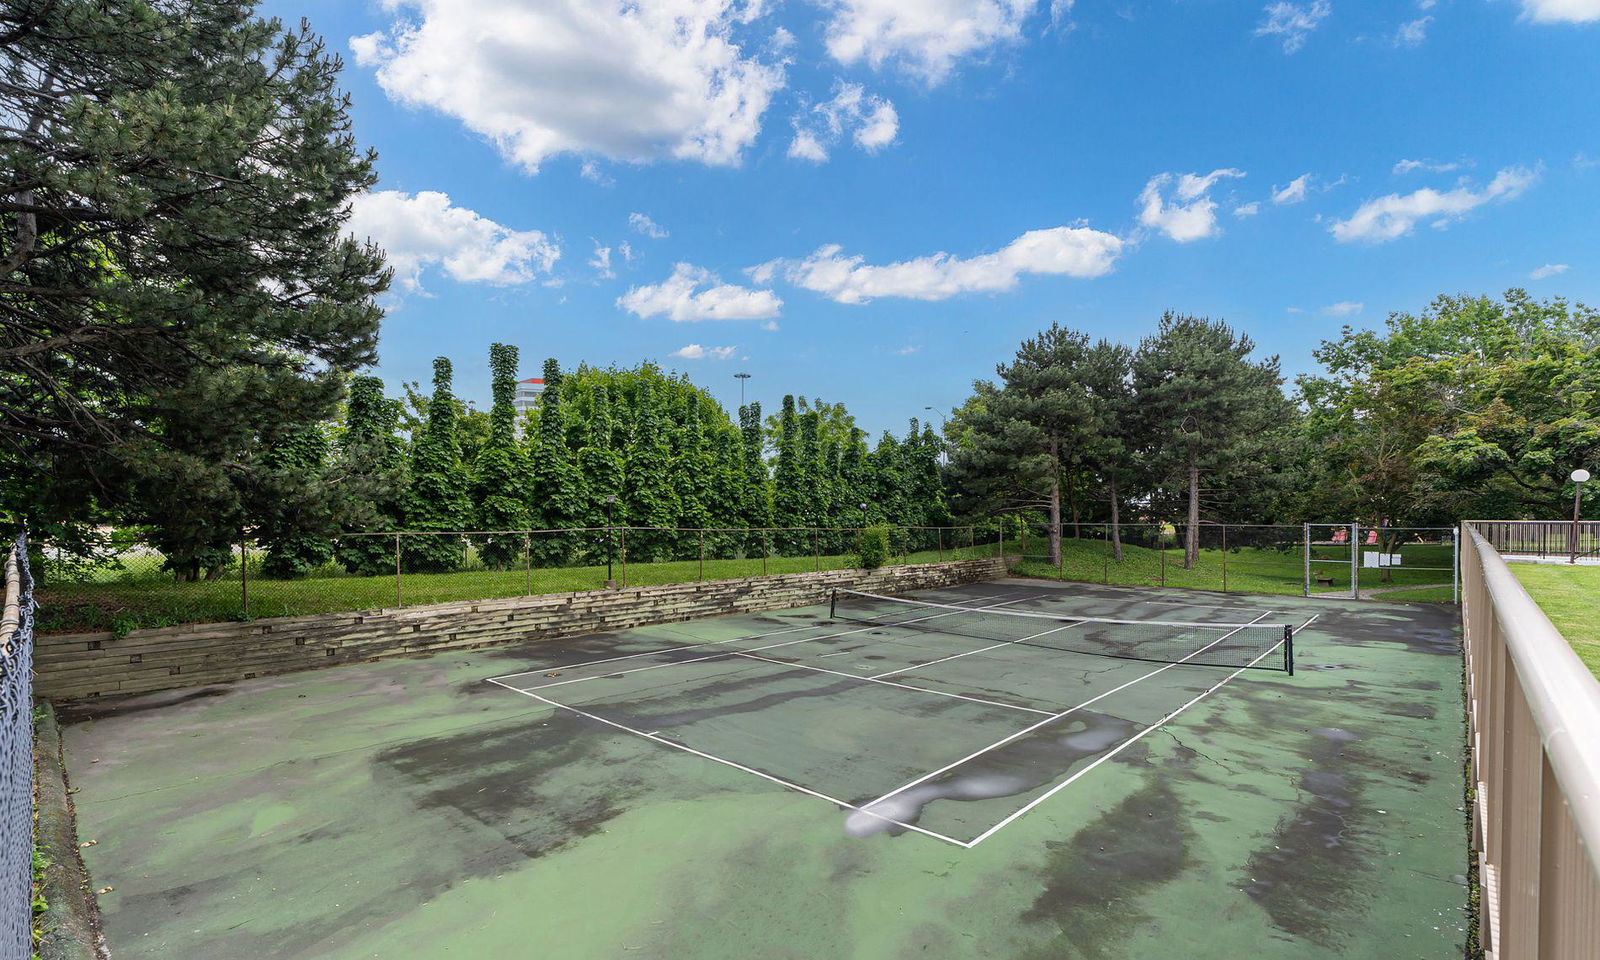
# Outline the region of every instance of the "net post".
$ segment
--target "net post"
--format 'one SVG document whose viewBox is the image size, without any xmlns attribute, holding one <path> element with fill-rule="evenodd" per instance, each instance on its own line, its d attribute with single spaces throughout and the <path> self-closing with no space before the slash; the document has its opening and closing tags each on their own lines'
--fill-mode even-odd
<svg viewBox="0 0 1600 960">
<path fill-rule="evenodd" d="M 1294 628 L 1286 624 L 1284 628 L 1284 657 L 1286 674 L 1292 677 L 1294 673 Z"/>
</svg>

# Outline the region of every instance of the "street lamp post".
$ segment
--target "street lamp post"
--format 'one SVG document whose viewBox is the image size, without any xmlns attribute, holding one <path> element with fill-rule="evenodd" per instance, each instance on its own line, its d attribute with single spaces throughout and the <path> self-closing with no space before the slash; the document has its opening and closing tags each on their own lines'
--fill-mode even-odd
<svg viewBox="0 0 1600 960">
<path fill-rule="evenodd" d="M 607 589 L 614 589 L 617 585 L 613 575 L 612 563 L 615 550 L 615 529 L 613 523 L 613 509 L 617 499 L 616 494 L 610 494 L 606 498 L 608 545 L 607 558 L 607 576 L 605 584 Z"/>
<path fill-rule="evenodd" d="M 1591 478 L 1590 472 L 1582 468 L 1578 468 L 1571 473 L 1570 478 L 1574 484 L 1574 492 L 1573 515 L 1570 539 L 1570 563 L 1575 565 L 1579 552 L 1581 520 L 1581 494 L 1582 484 Z"/>
<path fill-rule="evenodd" d="M 948 452 L 948 447 L 949 441 L 946 435 L 948 426 L 948 420 L 946 416 L 931 406 L 925 406 L 924 410 L 935 414 L 941 418 L 941 430 L 940 434 L 941 442 L 941 453 L 940 455 L 942 463 L 947 465 L 949 461 Z"/>
<path fill-rule="evenodd" d="M 747 380 L 751 378 L 751 374 L 745 372 L 741 372 L 734 375 L 740 382 L 741 396 L 740 403 L 741 409 L 745 404 L 745 384 Z"/>
</svg>

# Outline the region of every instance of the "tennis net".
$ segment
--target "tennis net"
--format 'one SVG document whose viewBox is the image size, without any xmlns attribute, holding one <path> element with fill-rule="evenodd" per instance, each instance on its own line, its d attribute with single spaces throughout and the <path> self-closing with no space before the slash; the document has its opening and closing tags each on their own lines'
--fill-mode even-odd
<svg viewBox="0 0 1600 960">
<path fill-rule="evenodd" d="M 1063 616 L 1027 611 L 975 608 L 840 589 L 833 592 L 830 608 L 831 619 L 905 628 L 929 633 L 1032 646 L 1102 656 L 1155 662 L 1279 670 L 1293 674 L 1293 628 L 1287 624 L 1257 623 L 1208 623 L 1132 620 Z"/>
</svg>

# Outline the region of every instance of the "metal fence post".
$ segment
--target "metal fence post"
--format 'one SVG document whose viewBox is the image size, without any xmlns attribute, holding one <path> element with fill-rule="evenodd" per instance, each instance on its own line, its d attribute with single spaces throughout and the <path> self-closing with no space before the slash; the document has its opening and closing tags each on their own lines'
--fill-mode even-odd
<svg viewBox="0 0 1600 960">
<path fill-rule="evenodd" d="M 396 607 L 403 607 L 401 547 L 401 536 L 398 532 L 395 536 L 395 561 L 396 583 Z"/>
<path fill-rule="evenodd" d="M 705 577 L 704 565 L 705 561 L 705 532 L 703 529 L 699 531 L 699 554 L 698 577 L 699 581 L 704 581 Z"/>
<path fill-rule="evenodd" d="M 1460 567 L 1461 555 L 1460 551 L 1461 543 L 1461 527 L 1452 528 L 1452 601 L 1461 604 L 1461 586 Z"/>
<path fill-rule="evenodd" d="M 1222 592 L 1228 593 L 1227 578 L 1227 550 L 1226 523 L 1221 526 L 1221 566 Z"/>
<path fill-rule="evenodd" d="M 626 533 L 627 527 L 620 528 L 620 541 L 619 548 L 620 566 L 622 577 L 622 586 L 626 588 L 628 584 L 627 569 L 626 540 Z"/>
<path fill-rule="evenodd" d="M 242 616 L 248 620 L 249 614 L 248 571 L 248 540 L 241 535 L 240 549 L 241 569 Z"/>
<path fill-rule="evenodd" d="M 1164 543 L 1164 529 L 1158 529 L 1157 534 L 1158 552 L 1160 560 L 1160 586 L 1166 587 L 1166 577 L 1165 573 L 1166 565 Z"/>
<path fill-rule="evenodd" d="M 766 528 L 762 528 L 762 576 L 767 576 L 769 546 L 768 541 L 768 532 Z"/>
<path fill-rule="evenodd" d="M 936 533 L 937 553 L 938 561 L 942 563 L 944 558 L 943 555 L 944 551 L 943 546 L 943 528 L 936 528 Z"/>
<path fill-rule="evenodd" d="M 523 538 L 524 540 L 524 560 L 526 575 L 526 596 L 533 596 L 532 586 L 531 563 L 531 534 L 525 533 Z"/>
<path fill-rule="evenodd" d="M 1359 559 L 1360 555 L 1359 522 L 1351 522 L 1350 527 L 1350 574 L 1351 578 L 1350 593 L 1351 598 L 1359 598 Z"/>
<path fill-rule="evenodd" d="M 1303 565 L 1304 569 L 1303 580 L 1303 596 L 1307 598 L 1311 597 L 1311 525 L 1307 522 L 1303 527 Z"/>
<path fill-rule="evenodd" d="M 818 528 L 813 527 L 814 554 L 814 572 L 820 571 L 820 533 Z"/>
</svg>

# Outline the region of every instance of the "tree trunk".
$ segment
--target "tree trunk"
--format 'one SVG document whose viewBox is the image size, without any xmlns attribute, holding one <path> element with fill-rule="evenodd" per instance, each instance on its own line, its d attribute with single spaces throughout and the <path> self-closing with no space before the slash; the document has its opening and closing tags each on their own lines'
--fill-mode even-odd
<svg viewBox="0 0 1600 960">
<path fill-rule="evenodd" d="M 1114 558 L 1119 564 L 1123 562 L 1123 550 L 1120 535 L 1120 521 L 1119 502 L 1115 474 L 1108 475 L 1110 497 L 1111 531 Z"/>
<path fill-rule="evenodd" d="M 1068 472 L 1068 486 L 1069 504 L 1073 523 L 1074 533 L 1073 540 L 1081 540 L 1080 517 L 1079 500 L 1076 485 L 1076 476 L 1075 472 Z"/>
<path fill-rule="evenodd" d="M 1061 495 L 1060 472 L 1058 455 L 1059 447 L 1057 438 L 1052 436 L 1050 441 L 1051 475 L 1049 497 L 1049 531 L 1051 564 L 1059 566 L 1062 562 L 1061 523 Z"/>
<path fill-rule="evenodd" d="M 1191 453 L 1189 460 L 1189 496 L 1187 526 L 1187 541 L 1185 546 L 1183 567 L 1191 570 L 1198 560 L 1199 496 L 1199 470 L 1197 457 Z"/>
</svg>

